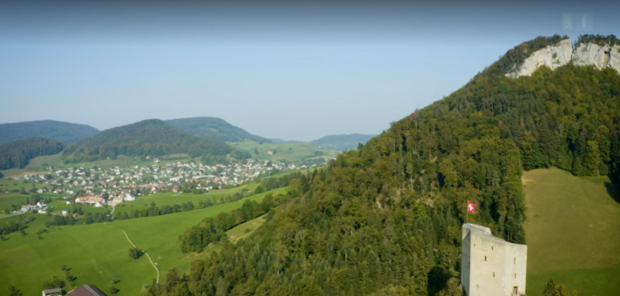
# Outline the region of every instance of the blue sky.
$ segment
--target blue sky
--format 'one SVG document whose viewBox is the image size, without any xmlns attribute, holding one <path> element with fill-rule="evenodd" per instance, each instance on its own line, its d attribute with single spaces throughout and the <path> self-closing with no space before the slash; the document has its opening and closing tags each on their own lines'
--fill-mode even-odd
<svg viewBox="0 0 620 296">
<path fill-rule="evenodd" d="M 568 35 L 574 40 L 579 34 L 620 34 L 620 5 L 583 2 L 532 4 L 513 1 L 415 3 L 402 1 L 330 2 L 224 2 L 164 2 L 100 3 L 92 1 L 66 2 L 3 2 L 0 7 L 0 123 L 49 119 L 88 124 L 101 130 L 150 118 L 169 119 L 202 116 L 219 117 L 254 134 L 266 137 L 308 141 L 332 134 L 351 133 L 379 133 L 395 121 L 453 92 L 515 45 L 539 36 Z M 561 16 L 565 13 L 592 13 L 593 29 L 588 31 L 563 30 Z"/>
</svg>

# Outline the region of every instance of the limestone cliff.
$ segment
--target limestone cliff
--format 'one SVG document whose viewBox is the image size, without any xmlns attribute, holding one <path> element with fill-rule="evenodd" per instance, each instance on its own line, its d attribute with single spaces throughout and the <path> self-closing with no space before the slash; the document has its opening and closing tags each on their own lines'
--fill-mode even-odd
<svg viewBox="0 0 620 296">
<path fill-rule="evenodd" d="M 554 69 L 570 62 L 573 51 L 570 39 L 564 39 L 555 45 L 549 46 L 534 52 L 518 67 L 513 71 L 506 74 L 508 77 L 515 78 L 521 76 L 530 76 L 535 70 L 544 65 L 552 69 Z"/>
<path fill-rule="evenodd" d="M 573 63 L 578 66 L 591 65 L 595 66 L 598 69 L 602 69 L 606 67 L 611 67 L 620 72 L 620 45 L 606 45 L 602 46 L 590 43 L 583 43 L 578 45 L 573 54 Z"/>
<path fill-rule="evenodd" d="M 522 64 L 516 67 L 505 75 L 514 79 L 521 76 L 529 76 L 540 67 L 544 65 L 553 70 L 570 62 L 578 66 L 584 66 L 591 65 L 599 69 L 610 67 L 616 69 L 620 74 L 620 45 L 610 45 L 608 44 L 600 45 L 592 43 L 580 43 L 574 49 L 569 39 L 564 39 L 553 45 L 547 46 L 534 52 L 524 60 Z"/>
</svg>

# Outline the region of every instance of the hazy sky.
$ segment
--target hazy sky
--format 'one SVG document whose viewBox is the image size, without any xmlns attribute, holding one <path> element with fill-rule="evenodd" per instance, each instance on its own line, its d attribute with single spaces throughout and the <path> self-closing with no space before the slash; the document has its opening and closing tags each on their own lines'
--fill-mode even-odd
<svg viewBox="0 0 620 296">
<path fill-rule="evenodd" d="M 453 92 L 515 45 L 539 36 L 568 35 L 574 40 L 579 34 L 620 34 L 620 5 L 587 2 L 527 3 L 519 1 L 456 2 L 362 1 L 305 3 L 301 1 L 265 2 L 150 2 L 91 1 L 59 2 L 1 1 L 0 6 L 0 123 L 50 119 L 87 124 L 101 130 L 150 118 L 169 119 L 202 116 L 217 116 L 256 135 L 291 140 L 312 140 L 329 134 L 352 133 L 379 133 L 395 121 Z M 565 30 L 562 25 L 562 13 L 592 13 L 592 31 Z"/>
</svg>

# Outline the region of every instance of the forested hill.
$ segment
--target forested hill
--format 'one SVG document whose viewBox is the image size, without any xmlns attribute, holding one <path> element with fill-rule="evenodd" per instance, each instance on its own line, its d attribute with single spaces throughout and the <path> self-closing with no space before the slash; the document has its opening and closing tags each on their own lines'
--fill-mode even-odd
<svg viewBox="0 0 620 296">
<path fill-rule="evenodd" d="M 1 124 L 0 125 L 0 144 L 6 143 L 17 140 L 30 137 L 41 137 L 54 139 L 62 142 L 65 144 L 69 144 L 81 139 L 95 134 L 99 132 L 98 130 L 88 125 L 63 122 L 50 120 L 43 120 L 41 121 L 37 121 Z"/>
<path fill-rule="evenodd" d="M 376 135 L 370 135 L 353 133 L 353 134 L 332 135 L 323 137 L 317 140 L 311 141 L 310 143 L 327 149 L 338 150 L 348 150 L 357 149 L 359 143 L 364 144 L 369 140 Z"/>
<path fill-rule="evenodd" d="M 197 117 L 195 118 L 188 118 L 169 120 L 167 122 L 191 134 L 201 137 L 230 142 L 239 142 L 245 140 L 250 140 L 261 143 L 270 143 L 270 140 L 262 137 L 251 134 L 241 128 L 234 126 L 222 119 L 213 117 Z"/>
<path fill-rule="evenodd" d="M 348 151 L 329 163 L 326 169 L 290 181 L 288 196 L 279 198 L 289 201 L 266 214 L 267 221 L 250 236 L 233 245 L 220 238 L 221 251 L 206 259 L 193 262 L 188 276 L 173 270 L 168 273 L 165 283 L 151 285 L 144 295 L 461 295 L 458 281 L 460 269 L 461 226 L 466 220 L 466 203 L 468 199 L 477 205 L 477 214 L 469 214 L 469 221 L 490 227 L 494 234 L 513 242 L 524 243 L 525 210 L 521 179 L 522 169 L 555 165 L 580 175 L 616 174 L 620 165 L 620 75 L 613 69 L 597 70 L 593 67 L 576 67 L 569 63 L 552 71 L 543 66 L 531 76 L 509 78 L 498 67 L 508 65 L 503 58 L 451 95 L 392 124 L 391 128 L 356 150 Z M 199 244 L 210 239 L 212 223 L 203 222 L 181 236 L 181 243 Z M 263 209 L 270 209 L 266 198 Z"/>
<path fill-rule="evenodd" d="M 31 137 L 7 143 L 0 145 L 0 169 L 21 168 L 25 167 L 29 162 L 32 159 L 38 156 L 56 154 L 62 151 L 65 147 L 63 143 L 52 139 L 35 137 Z"/>
<path fill-rule="evenodd" d="M 233 157 L 244 157 L 244 153 L 240 153 L 225 143 L 216 140 L 197 137 L 179 129 L 161 120 L 151 119 L 124 126 L 109 129 L 91 137 L 84 139 L 67 146 L 62 156 L 66 162 L 74 162 L 91 161 L 108 158 L 115 159 L 118 155 L 135 156 L 158 156 L 170 154 L 187 153 L 192 157 L 202 156 L 206 162 L 224 162 L 226 154 L 232 154 Z"/>
</svg>

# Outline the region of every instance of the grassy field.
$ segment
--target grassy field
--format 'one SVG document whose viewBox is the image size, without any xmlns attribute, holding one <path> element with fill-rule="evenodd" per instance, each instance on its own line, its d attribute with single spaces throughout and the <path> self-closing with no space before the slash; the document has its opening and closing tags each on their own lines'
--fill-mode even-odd
<svg viewBox="0 0 620 296">
<path fill-rule="evenodd" d="M 30 190 L 33 186 L 38 189 L 39 188 L 43 188 L 43 187 L 47 188 L 51 187 L 49 185 L 45 185 L 26 180 L 16 180 L 7 178 L 4 178 L 0 179 L 0 190 L 4 191 L 8 189 L 9 191 L 16 190 L 20 190 L 23 186 L 25 190 Z"/>
<path fill-rule="evenodd" d="M 10 208 L 12 204 L 13 205 L 20 205 L 27 199 L 28 199 L 29 195 L 22 195 L 18 193 L 9 193 L 5 194 L 3 193 L 1 194 L 0 195 L 0 215 L 4 215 L 2 211 L 6 208 Z"/>
<path fill-rule="evenodd" d="M 115 213 L 130 212 L 135 209 L 142 209 L 150 206 L 151 202 L 153 202 L 159 207 L 165 205 L 182 204 L 190 201 L 196 206 L 198 206 L 198 202 L 210 200 L 217 203 L 219 197 L 223 196 L 232 195 L 243 190 L 253 193 L 259 183 L 246 183 L 244 185 L 229 189 L 225 189 L 213 190 L 203 194 L 181 193 L 171 193 L 173 192 L 161 193 L 138 197 L 135 201 L 125 202 L 116 207 Z"/>
<path fill-rule="evenodd" d="M 43 239 L 36 239 L 36 230 L 43 227 L 47 218 L 45 215 L 36 215 L 37 219 L 30 224 L 27 236 L 23 237 L 18 233 L 7 234 L 8 240 L 0 242 L 0 291 L 6 291 L 7 285 L 15 285 L 26 295 L 34 295 L 40 293 L 44 281 L 51 280 L 53 275 L 65 279 L 59 267 L 64 264 L 71 268 L 71 273 L 77 277 L 76 285 L 94 284 L 107 294 L 114 279 L 121 279 L 115 286 L 120 289 L 119 295 L 139 295 L 143 285 L 148 284 L 157 276 L 156 271 L 145 256 L 133 261 L 128 252 L 130 245 L 122 231 L 125 231 L 133 243 L 148 253 L 160 271 L 160 280 L 164 279 L 166 272 L 174 267 L 186 272 L 192 259 L 203 258 L 211 251 L 217 251 L 217 246 L 210 246 L 201 254 L 182 254 L 177 241 L 178 237 L 186 228 L 194 225 L 206 217 L 212 217 L 222 212 L 227 212 L 240 207 L 247 200 L 261 201 L 267 192 L 234 202 L 197 210 L 161 216 L 126 220 L 103 224 L 104 223 L 58 227 L 52 227 L 48 233 L 43 234 Z M 286 192 L 285 188 L 270 191 L 276 194 Z M 237 233 L 246 231 L 232 228 L 229 232 Z"/>
<path fill-rule="evenodd" d="M 299 162 L 309 158 L 321 158 L 328 159 L 335 158 L 338 153 L 337 151 L 320 148 L 312 144 L 304 142 L 297 142 L 277 144 L 273 143 L 267 143 L 261 144 L 257 142 L 247 140 L 240 142 L 230 142 L 228 144 L 236 148 L 249 152 L 252 156 L 254 158 L 273 161 L 280 161 Z M 269 151 L 273 152 L 273 156 L 266 153 Z M 320 152 L 321 155 L 316 156 L 315 152 Z M 254 153 L 258 150 L 258 154 Z"/>
<path fill-rule="evenodd" d="M 547 281 L 552 278 L 555 283 L 565 284 L 570 290 L 577 290 L 580 296 L 595 295 L 617 295 L 620 290 L 620 233 L 620 206 L 617 188 L 612 187 L 607 177 L 577 177 L 556 168 L 529 171 L 524 173 L 523 178 L 526 193 L 527 219 L 525 226 L 528 249 L 528 272 L 527 295 L 541 295 Z"/>
</svg>

